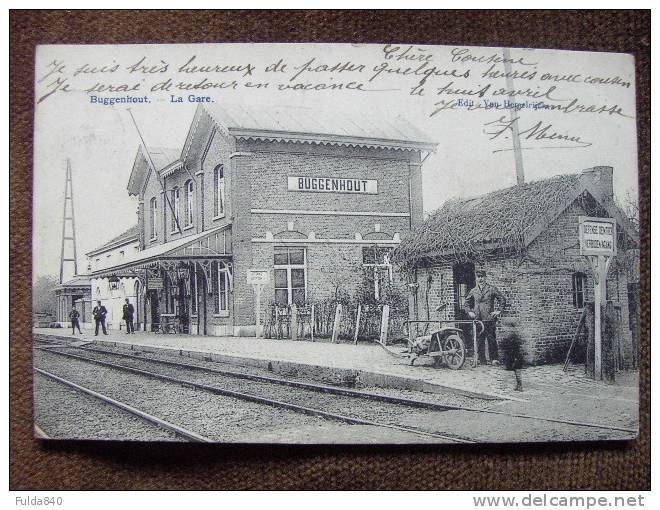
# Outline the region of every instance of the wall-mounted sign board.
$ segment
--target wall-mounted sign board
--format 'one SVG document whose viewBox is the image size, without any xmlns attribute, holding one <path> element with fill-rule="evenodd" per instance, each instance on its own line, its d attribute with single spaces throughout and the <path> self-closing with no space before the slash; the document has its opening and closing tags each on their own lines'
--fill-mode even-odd
<svg viewBox="0 0 660 510">
<path fill-rule="evenodd" d="M 148 289 L 151 290 L 162 290 L 164 285 L 163 282 L 163 278 L 159 277 L 153 277 L 148 279 Z"/>
<path fill-rule="evenodd" d="M 353 178 L 312 177 L 298 176 L 287 176 L 287 187 L 288 191 L 308 192 L 335 193 L 372 194 L 378 194 L 377 180 Z"/>
</svg>

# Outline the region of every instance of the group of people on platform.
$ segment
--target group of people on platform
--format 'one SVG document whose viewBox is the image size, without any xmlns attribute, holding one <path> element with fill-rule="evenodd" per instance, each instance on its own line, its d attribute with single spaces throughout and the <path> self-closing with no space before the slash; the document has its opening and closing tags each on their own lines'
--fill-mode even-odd
<svg viewBox="0 0 660 510">
<path fill-rule="evenodd" d="M 102 305 L 102 303 L 99 299 L 92 312 L 95 323 L 95 336 L 98 336 L 99 332 L 99 328 L 101 328 L 104 335 L 107 335 L 106 321 L 107 311 L 106 307 Z M 127 297 L 122 308 L 122 318 L 126 323 L 126 334 L 134 334 L 134 306 L 130 302 Z M 80 326 L 80 312 L 77 310 L 75 302 L 72 309 L 69 313 L 72 329 L 72 335 L 75 335 L 76 329 L 82 336 L 82 332 Z"/>
</svg>

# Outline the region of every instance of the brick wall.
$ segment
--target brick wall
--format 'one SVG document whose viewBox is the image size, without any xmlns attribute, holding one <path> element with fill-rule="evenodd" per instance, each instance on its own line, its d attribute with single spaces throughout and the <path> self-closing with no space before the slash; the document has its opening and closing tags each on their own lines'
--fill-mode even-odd
<svg viewBox="0 0 660 510">
<path fill-rule="evenodd" d="M 144 217 L 144 243 L 145 249 L 164 242 L 163 215 L 163 208 L 167 206 L 164 202 L 164 198 L 161 192 L 162 188 L 153 171 L 149 176 L 145 186 L 144 199 L 144 208 L 145 212 Z M 156 230 L 158 234 L 157 239 L 152 239 L 151 232 L 151 201 L 155 196 L 158 212 L 156 216 Z"/>
<path fill-rule="evenodd" d="M 252 215 L 253 237 L 262 238 L 269 232 L 274 235 L 287 232 L 289 223 L 293 221 L 293 230 L 308 236 L 311 231 L 318 238 L 343 239 L 354 239 L 357 232 L 364 237 L 375 232 L 377 224 L 383 236 L 387 235 L 391 239 L 397 233 L 401 238 L 409 232 L 409 218 L 364 216 L 303 215 L 299 214 L 270 214 L 258 213 Z"/>
<path fill-rule="evenodd" d="M 317 239 L 355 239 L 356 232 L 366 239 L 372 236 L 390 239 L 397 233 L 401 238 L 409 232 L 411 220 L 407 217 L 250 213 L 251 209 L 381 212 L 410 213 L 408 181 L 410 152 L 336 147 L 322 147 L 294 144 L 251 142 L 239 142 L 235 150 L 242 155 L 232 158 L 232 195 L 234 243 L 234 272 L 236 284 L 234 292 L 234 317 L 236 326 L 254 324 L 254 291 L 246 282 L 248 268 L 271 270 L 271 282 L 262 290 L 263 320 L 266 316 L 266 304 L 274 299 L 273 276 L 273 248 L 279 245 L 277 238 L 302 238 L 295 244 L 307 248 L 307 263 L 308 299 L 318 300 L 330 297 L 338 287 L 354 295 L 359 285 L 362 272 L 362 243 L 308 243 L 306 237 L 313 231 Z M 378 195 L 331 193 L 296 192 L 287 190 L 287 176 L 305 176 L 374 179 L 378 180 Z M 265 239 L 267 231 L 275 236 L 272 242 L 253 242 L 253 238 Z M 294 229 L 289 230 L 290 221 Z"/>
<path fill-rule="evenodd" d="M 218 226 L 231 216 L 231 202 L 229 201 L 231 181 L 230 155 L 234 148 L 232 139 L 219 131 L 213 131 L 210 126 L 205 126 L 206 134 L 191 149 L 185 159 L 185 167 L 178 169 L 163 179 L 170 200 L 174 206 L 171 191 L 175 188 L 180 189 L 179 221 L 183 232 L 178 232 L 172 223 L 172 213 L 162 193 L 162 188 L 154 174 L 149 177 L 144 196 L 145 220 L 147 235 L 147 246 L 167 242 L 198 233 Z M 217 217 L 214 213 L 214 169 L 219 163 L 223 165 L 226 191 L 226 199 L 224 213 Z M 159 204 L 159 239 L 151 244 L 148 238 L 149 218 L 149 202 L 155 195 Z M 186 183 L 191 180 L 194 182 L 193 221 L 191 225 L 186 225 Z"/>
<path fill-rule="evenodd" d="M 307 291 L 307 298 L 309 302 L 318 302 L 333 298 L 336 291 L 347 292 L 349 296 L 354 297 L 362 286 L 366 285 L 362 268 L 362 245 L 352 244 L 311 244 L 301 243 L 306 249 Z M 254 243 L 252 251 L 252 262 L 255 268 L 262 268 L 270 271 L 270 282 L 264 286 L 262 293 L 262 324 L 266 321 L 269 313 L 268 305 L 274 301 L 273 268 L 274 247 L 279 245 L 275 243 Z M 249 285 L 242 284 L 248 292 L 238 294 L 243 298 L 243 305 L 250 314 L 246 316 L 247 324 L 255 324 L 253 311 L 255 306 L 253 289 Z M 392 283 L 402 295 L 406 296 L 407 286 L 401 276 L 394 272 Z"/>
<path fill-rule="evenodd" d="M 534 303 L 541 303 L 531 311 L 538 325 L 533 333 L 535 347 L 533 358 L 538 361 L 559 361 L 565 355 L 577 325 L 581 311 L 574 308 L 572 296 L 572 273 L 579 272 L 586 274 L 586 300 L 593 301 L 593 292 L 594 284 L 591 270 L 585 258 L 579 254 L 578 225 L 578 216 L 587 215 L 587 211 L 576 201 L 546 229 L 529 247 L 530 258 L 538 262 L 546 271 L 542 274 L 535 274 L 532 283 L 532 299 Z M 621 307 L 622 328 L 624 336 L 623 348 L 626 352 L 630 350 L 630 336 L 628 319 L 627 282 L 624 272 L 612 264 L 607 276 L 608 298 Z M 534 265 L 530 264 L 530 269 L 534 270 Z"/>
<path fill-rule="evenodd" d="M 172 222 L 173 213 L 167 205 L 165 211 L 167 234 L 167 240 L 171 241 L 179 239 L 183 236 L 188 236 L 197 233 L 197 227 L 198 219 L 196 214 L 193 215 L 193 222 L 189 226 L 186 221 L 186 209 L 187 191 L 186 189 L 187 183 L 193 179 L 187 171 L 183 170 L 178 170 L 166 178 L 166 185 L 169 198 L 173 208 L 175 205 L 171 190 L 177 188 L 179 191 L 179 222 L 182 232 L 179 232 L 176 227 Z M 193 212 L 198 209 L 198 200 L 199 191 L 198 187 L 193 184 L 194 188 L 193 203 Z"/>
<path fill-rule="evenodd" d="M 201 155 L 204 158 L 200 166 L 203 173 L 204 187 L 204 198 L 203 211 L 205 222 L 205 229 L 210 229 L 224 221 L 225 218 L 230 218 L 233 212 L 232 208 L 233 204 L 232 195 L 233 190 L 232 185 L 233 176 L 235 169 L 232 165 L 230 156 L 235 150 L 235 146 L 232 138 L 224 134 L 220 131 L 216 131 L 209 139 L 205 147 L 206 153 Z M 225 184 L 225 197 L 224 210 L 221 214 L 216 216 L 214 212 L 214 188 L 215 184 L 214 177 L 214 170 L 219 165 L 223 165 L 223 172 Z"/>
<path fill-rule="evenodd" d="M 253 292 L 252 287 L 247 284 L 247 273 L 249 269 L 256 268 L 252 253 L 253 245 L 251 241 L 252 225 L 252 216 L 249 211 L 252 207 L 253 200 L 260 200 L 254 196 L 252 185 L 252 176 L 254 171 L 253 160 L 250 155 L 245 154 L 231 158 L 231 181 L 228 187 L 232 214 L 232 237 L 234 287 L 233 296 L 234 302 L 233 313 L 235 326 L 252 325 L 256 323 L 254 315 Z"/>
<path fill-rule="evenodd" d="M 302 146 L 298 144 L 255 142 L 241 142 L 236 150 L 253 153 L 252 192 L 260 198 L 257 208 L 266 209 L 337 210 L 344 211 L 383 211 L 405 213 L 410 213 L 408 198 L 409 152 L 378 149 L 360 149 L 341 147 Z M 366 194 L 306 192 L 287 191 L 287 176 L 322 177 L 373 179 L 378 181 L 378 194 Z"/>
<path fill-rule="evenodd" d="M 489 282 L 499 288 L 507 302 L 503 316 L 517 318 L 520 322 L 520 332 L 524 340 L 525 359 L 531 363 L 539 363 L 563 361 L 575 331 L 582 310 L 576 308 L 573 302 L 572 275 L 577 271 L 586 274 L 585 301 L 593 301 L 593 278 L 587 261 L 579 254 L 578 233 L 578 216 L 587 214 L 577 201 L 550 224 L 528 247 L 528 256 L 521 261 L 516 257 L 494 259 L 475 264 L 476 268 L 487 270 Z M 445 318 L 433 310 L 443 302 L 450 303 L 447 319 L 454 319 L 454 293 L 452 264 L 445 263 L 418 270 L 418 281 L 420 285 L 418 302 L 420 318 L 425 318 L 426 308 L 424 297 L 427 275 L 432 274 L 433 282 L 429 292 L 429 301 L 432 319 Z M 620 306 L 622 323 L 624 356 L 629 360 L 631 353 L 631 338 L 628 319 L 627 282 L 625 273 L 614 264 L 610 268 L 607 280 L 608 298 Z"/>
<path fill-rule="evenodd" d="M 423 190 L 422 171 L 421 158 L 419 153 L 410 153 L 409 172 L 409 184 L 410 190 L 409 195 L 411 214 L 411 226 L 414 227 L 422 223 L 424 214 L 423 205 Z"/>
</svg>

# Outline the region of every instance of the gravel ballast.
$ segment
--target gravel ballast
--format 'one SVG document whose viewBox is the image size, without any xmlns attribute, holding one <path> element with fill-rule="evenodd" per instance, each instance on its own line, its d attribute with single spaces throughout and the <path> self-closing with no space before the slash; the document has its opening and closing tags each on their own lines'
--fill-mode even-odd
<svg viewBox="0 0 660 510">
<path fill-rule="evenodd" d="M 235 378 L 215 373 L 180 367 L 169 366 L 145 359 L 138 360 L 104 353 L 79 349 L 72 349 L 62 351 L 91 358 L 118 364 L 129 367 L 153 372 L 164 375 L 183 379 L 198 383 L 249 394 L 333 413 L 376 422 L 418 428 L 424 431 L 452 435 L 452 431 L 443 426 L 443 411 L 414 408 L 409 406 L 354 397 L 322 393 L 312 390 L 259 381 Z M 416 423 L 426 423 L 423 427 L 415 427 Z"/>
<path fill-rule="evenodd" d="M 287 402 L 361 419 L 413 428 L 422 431 L 485 442 L 542 441 L 551 438 L 555 440 L 597 440 L 614 437 L 629 438 L 630 432 L 607 430 L 607 427 L 587 427 L 577 424 L 461 410 L 440 411 L 420 409 L 403 405 L 329 394 L 262 381 L 254 381 L 182 367 L 155 363 L 153 358 L 203 367 L 274 377 L 268 371 L 212 361 L 203 361 L 173 354 L 127 352 L 123 349 L 95 352 L 83 348 L 59 347 L 55 351 L 67 352 L 203 384 Z M 163 390 L 160 399 L 184 402 L 189 415 L 197 414 L 197 419 L 203 421 L 213 419 L 238 430 L 234 431 L 221 430 L 211 437 L 219 441 L 312 443 L 331 442 L 366 443 L 371 442 L 428 442 L 429 438 L 409 432 L 398 432 L 388 428 L 346 424 L 331 420 L 318 419 L 291 411 L 210 394 L 206 390 L 183 388 L 201 396 L 199 401 L 179 399 L 176 392 L 182 390 L 179 383 L 166 383 L 176 385 L 179 390 Z M 452 394 L 429 394 L 412 391 L 379 389 L 372 392 L 390 396 L 428 401 L 440 404 L 464 406 L 476 409 L 486 409 L 493 406 L 494 402 Z M 91 364 L 93 373 L 115 372 L 114 378 L 123 383 L 137 378 L 150 378 Z M 49 364 L 58 357 L 64 366 L 91 365 L 87 362 L 73 360 L 37 349 L 34 357 L 47 356 Z M 225 416 L 210 408 L 222 397 L 230 408 L 239 410 L 237 416 Z M 139 354 L 137 361 L 116 354 Z M 255 407 L 256 415 L 251 415 L 242 409 Z M 192 427 L 188 427 L 203 435 L 210 435 Z M 435 442 L 452 442 L 437 439 L 431 438 Z M 187 426 L 173 419 L 176 424 Z"/>
<path fill-rule="evenodd" d="M 278 408 L 248 402 L 146 377 L 67 358 L 40 350 L 35 350 L 34 358 L 36 366 L 111 397 L 216 441 L 227 442 L 243 442 L 248 437 L 255 441 L 259 440 L 259 431 L 267 431 L 272 438 L 274 428 L 293 441 L 290 430 L 300 427 L 321 427 L 331 422 L 324 419 Z M 147 435 L 142 439 L 151 439 Z"/>
<path fill-rule="evenodd" d="M 181 440 L 172 433 L 101 401 L 94 397 L 73 389 L 40 374 L 34 374 L 34 408 L 35 422 L 51 439 L 128 440 L 138 440 L 148 437 L 154 440 L 170 441 Z"/>
</svg>

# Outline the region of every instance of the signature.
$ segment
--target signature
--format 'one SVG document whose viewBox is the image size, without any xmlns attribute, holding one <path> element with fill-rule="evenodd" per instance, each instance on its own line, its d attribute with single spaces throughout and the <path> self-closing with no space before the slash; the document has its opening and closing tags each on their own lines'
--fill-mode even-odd
<svg viewBox="0 0 660 510">
<path fill-rule="evenodd" d="M 550 145 L 546 145 L 534 147 L 522 147 L 526 149 L 535 148 L 577 148 L 590 147 L 592 143 L 584 140 L 578 135 L 571 134 L 567 131 L 560 132 L 552 124 L 539 121 L 529 127 L 518 124 L 518 133 L 520 140 L 537 141 L 545 143 L 550 142 Z M 501 138 L 507 138 L 509 133 L 513 133 L 515 125 L 519 122 L 519 117 L 514 117 L 508 120 L 506 116 L 502 116 L 495 120 L 484 124 L 485 128 L 484 133 L 489 136 L 490 140 Z M 499 152 L 512 149 L 502 149 L 493 152 Z M 561 142 L 559 145 L 551 143 L 553 142 Z"/>
</svg>

